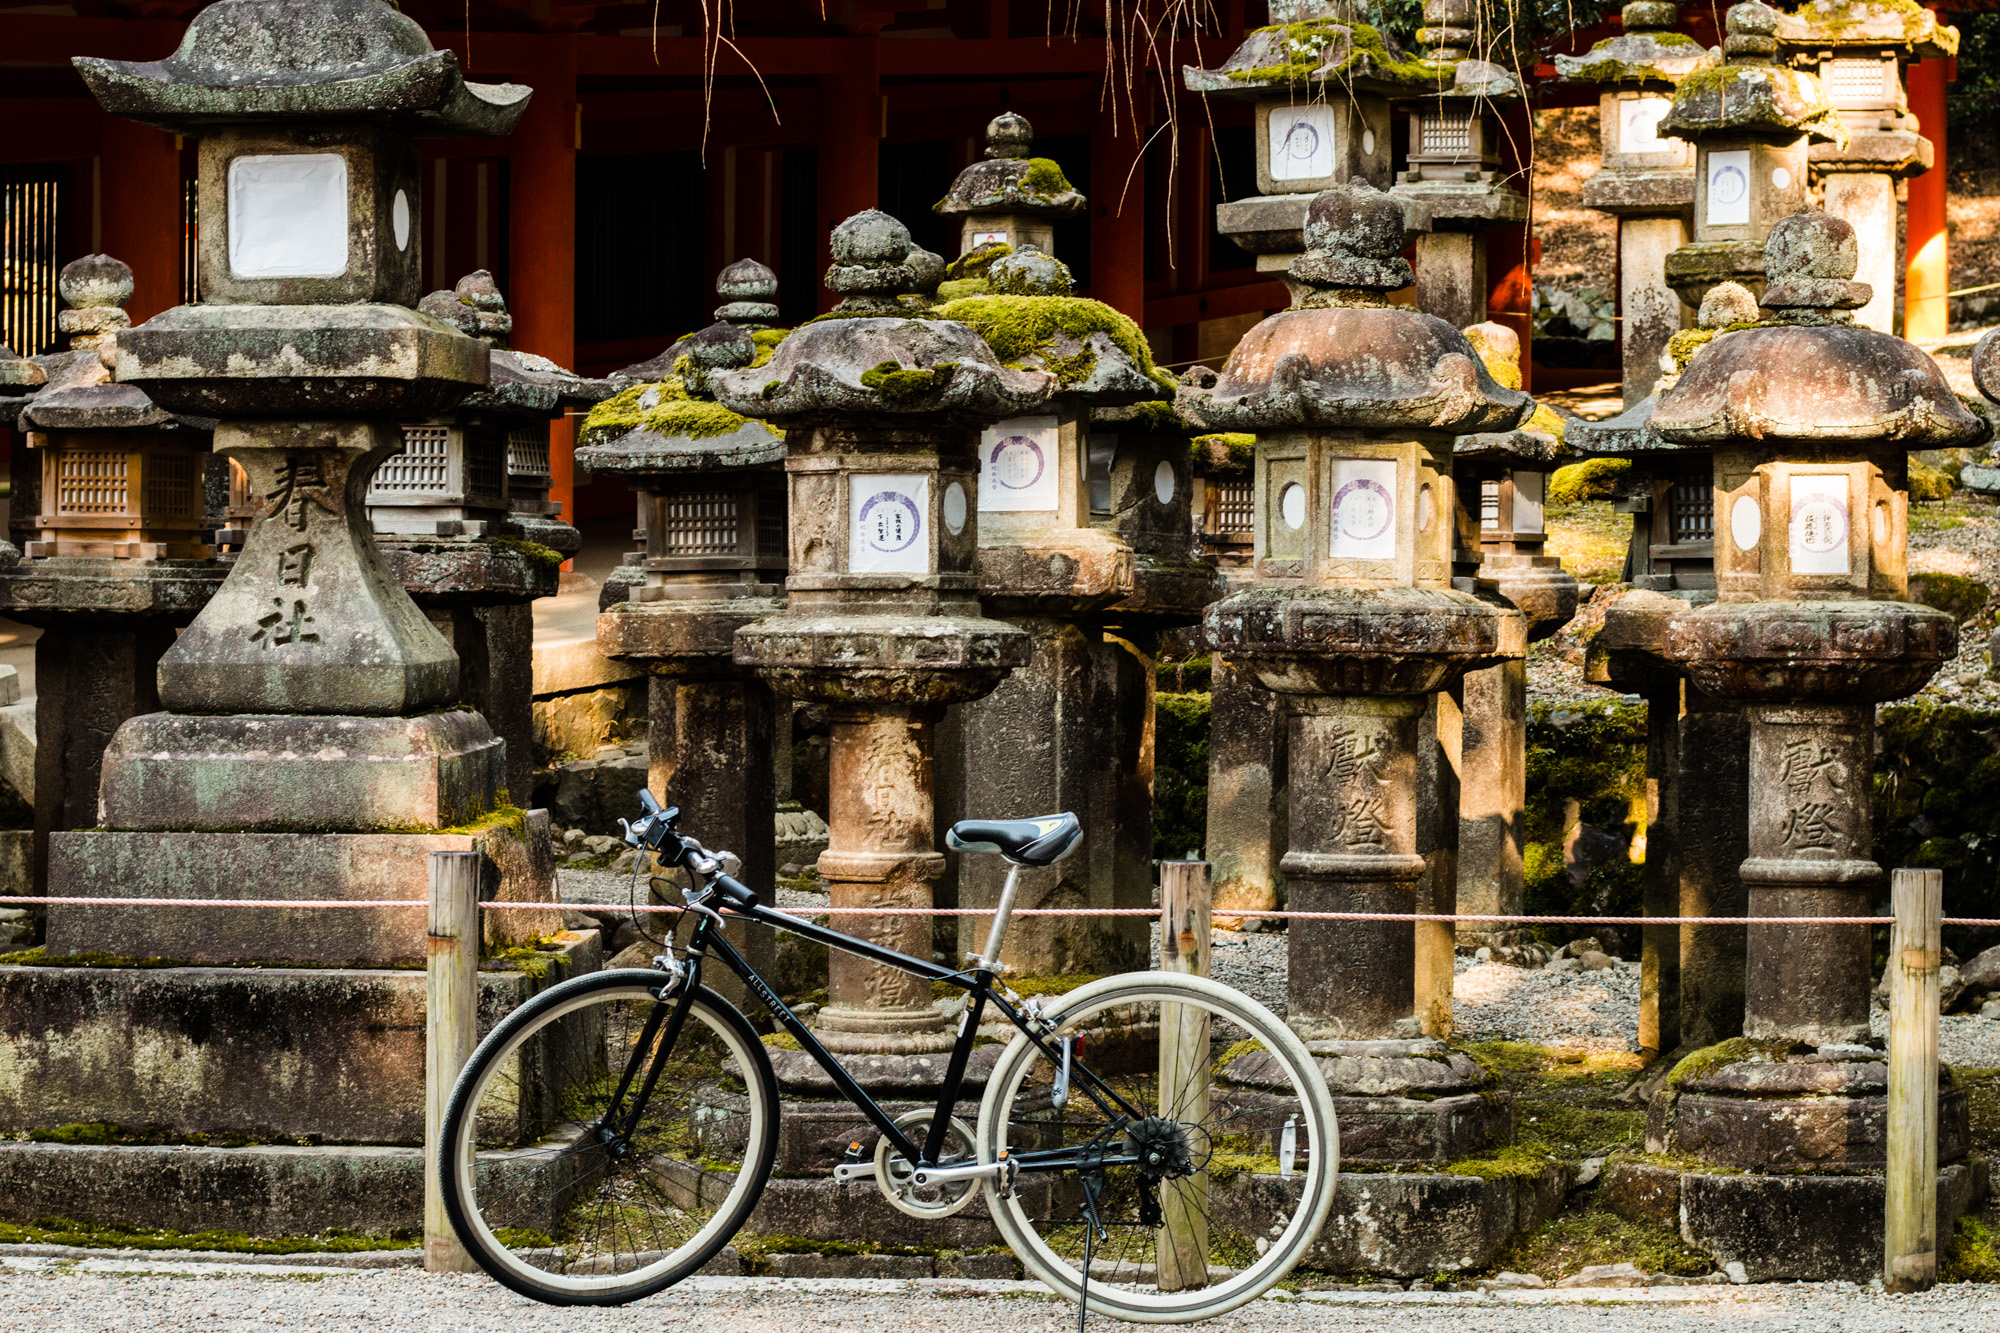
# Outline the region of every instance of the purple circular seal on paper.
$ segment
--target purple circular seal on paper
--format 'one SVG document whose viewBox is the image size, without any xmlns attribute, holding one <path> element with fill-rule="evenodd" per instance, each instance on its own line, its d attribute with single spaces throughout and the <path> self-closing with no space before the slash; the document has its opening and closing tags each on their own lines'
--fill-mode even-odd
<svg viewBox="0 0 2000 1333">
<path fill-rule="evenodd" d="M 1712 179 L 1711 190 L 1722 203 L 1733 204 L 1742 199 L 1747 191 L 1747 178 L 1740 169 L 1731 164 L 1721 168 Z"/>
<path fill-rule="evenodd" d="M 1392 499 L 1386 488 L 1376 481 L 1364 478 L 1351 481 L 1340 487 L 1334 498 L 1333 508 L 1340 533 L 1351 539 L 1365 541 L 1377 538 L 1388 529 L 1393 517 Z"/>
<path fill-rule="evenodd" d="M 1045 469 L 1045 457 L 1037 441 L 1027 436 L 1013 435 L 1002 439 L 995 444 L 988 458 L 994 481 L 1003 488 L 1017 490 L 1027 489 L 1039 481 Z"/>
<path fill-rule="evenodd" d="M 1304 121 L 1297 121 L 1288 129 L 1282 145 L 1282 153 L 1295 160 L 1308 160 L 1318 151 L 1320 139 L 1319 133 L 1315 127 Z"/>
<path fill-rule="evenodd" d="M 874 550 L 886 553 L 902 551 L 912 545 L 921 531 L 921 513 L 915 502 L 899 492 L 885 490 L 872 495 L 864 502 L 858 519 L 865 543 Z M 875 525 L 870 527 L 871 514 Z"/>
</svg>

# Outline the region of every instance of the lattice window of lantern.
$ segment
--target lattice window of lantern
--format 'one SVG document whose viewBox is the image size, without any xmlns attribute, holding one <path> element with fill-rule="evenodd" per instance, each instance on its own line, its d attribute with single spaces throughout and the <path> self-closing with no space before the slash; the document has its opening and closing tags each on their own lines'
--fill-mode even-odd
<svg viewBox="0 0 2000 1333">
<path fill-rule="evenodd" d="M 371 483 L 371 489 L 378 492 L 423 493 L 443 493 L 448 490 L 449 476 L 448 452 L 450 427 L 434 425 L 405 425 L 403 429 L 404 451 L 381 463 Z"/>
<path fill-rule="evenodd" d="M 202 499 L 199 467 L 195 458 L 185 454 L 155 454 L 147 457 L 144 480 L 145 513 L 154 521 L 196 519 L 202 517 Z"/>
<path fill-rule="evenodd" d="M 766 489 L 759 495 L 756 528 L 757 554 L 760 559 L 785 559 L 787 555 L 787 497 L 783 484 Z"/>
<path fill-rule="evenodd" d="M 129 513 L 128 454 L 122 450 L 67 449 L 62 453 L 58 466 L 56 513 L 70 515 L 121 515 Z"/>
<path fill-rule="evenodd" d="M 1421 136 L 1422 153 L 1426 156 L 1463 157 L 1469 153 L 1471 144 L 1471 122 L 1469 117 L 1461 117 L 1426 114 L 1421 119 Z"/>
<path fill-rule="evenodd" d="M 1863 109 L 1883 106 L 1887 100 L 1884 62 L 1873 59 L 1831 59 L 1822 66 L 1829 95 L 1834 107 L 1842 109 Z"/>
<path fill-rule="evenodd" d="M 529 486 L 546 485 L 551 475 L 551 465 L 547 429 L 540 426 L 518 426 L 509 430 L 507 437 L 508 474 L 512 477 L 528 479 Z"/>
<path fill-rule="evenodd" d="M 1254 529 L 1254 486 L 1250 479 L 1222 482 L 1217 485 L 1217 517 L 1218 533 L 1248 533 Z"/>
<path fill-rule="evenodd" d="M 503 505 L 506 493 L 507 449 L 505 441 L 482 432 L 476 436 L 468 432 L 465 443 L 465 493 L 468 501 L 482 500 Z"/>
<path fill-rule="evenodd" d="M 1480 525 L 1482 529 L 1498 529 L 1500 525 L 1499 520 L 1499 493 L 1500 483 L 1496 478 L 1481 481 L 1480 504 Z"/>
<path fill-rule="evenodd" d="M 1714 494 L 1711 479 L 1704 474 L 1681 478 L 1674 485 L 1671 496 L 1673 538 L 1676 543 L 1712 541 L 1714 536 Z"/>
<path fill-rule="evenodd" d="M 727 491 L 703 491 L 671 496 L 666 505 L 664 552 L 669 557 L 733 555 L 738 554 L 739 532 L 739 513 L 736 493 Z"/>
</svg>

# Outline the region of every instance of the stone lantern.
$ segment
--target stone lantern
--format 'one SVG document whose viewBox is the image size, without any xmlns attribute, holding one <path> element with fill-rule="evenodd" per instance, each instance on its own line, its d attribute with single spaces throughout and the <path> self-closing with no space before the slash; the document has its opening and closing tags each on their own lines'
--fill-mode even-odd
<svg viewBox="0 0 2000 1333">
<path fill-rule="evenodd" d="M 1081 213 L 1087 200 L 1072 187 L 1055 161 L 1032 156 L 1032 127 L 1026 118 L 1009 110 L 994 118 L 987 126 L 985 156 L 960 172 L 944 199 L 933 207 L 940 214 L 961 219 L 960 254 L 970 252 L 984 245 L 1002 243 L 1017 251 L 1029 246 L 1048 253 L 1054 252 L 1054 224 Z"/>
<path fill-rule="evenodd" d="M 1407 91 L 1395 99 L 1410 114 L 1407 164 L 1391 193 L 1420 204 L 1432 227 L 1416 241 L 1416 305 L 1460 328 L 1485 321 L 1487 293 L 1485 230 L 1526 221 L 1528 200 L 1507 185 L 1501 169 L 1496 109 L 1521 98 L 1520 83 L 1509 71 L 1491 61 L 1471 58 L 1473 0 L 1427 0 L 1420 37 L 1429 46 L 1424 59 L 1440 76 L 1428 87 Z"/>
<path fill-rule="evenodd" d="M 908 230 L 888 215 L 870 210 L 834 228 L 828 286 L 845 297 L 833 313 L 786 336 L 767 365 L 711 374 L 708 383 L 721 407 L 784 430 L 790 518 L 786 611 L 736 631 L 734 657 L 782 693 L 820 703 L 831 725 L 829 847 L 817 864 L 831 891 L 834 926 L 927 957 L 933 928 L 924 916 L 843 918 L 842 909 L 860 905 L 928 907 L 944 861 L 934 842 L 934 730 L 948 707 L 982 697 L 1030 657 L 1026 633 L 980 614 L 978 440 L 985 426 L 1045 405 L 1056 382 L 1043 372 L 1008 370 L 972 329 L 950 320 L 909 318 L 897 297 L 916 286 Z M 831 963 L 828 1003 L 814 1023 L 833 1049 L 908 1058 L 894 1078 L 908 1084 L 935 1080 L 934 1062 L 921 1056 L 948 1048 L 952 1037 L 924 982 L 844 954 Z"/>
<path fill-rule="evenodd" d="M 1866 917 L 1885 877 L 1871 855 L 1875 705 L 1915 692 L 1958 647 L 1953 617 L 1906 601 L 1907 453 L 1979 444 L 1990 429 L 1960 404 L 1929 358 L 1904 341 L 1848 322 L 1872 293 L 1855 280 L 1857 241 L 1847 222 L 1811 211 L 1775 224 L 1766 243 L 1764 305 L 1771 322 L 1714 340 L 1660 399 L 1651 424 L 1663 439 L 1712 447 L 1717 517 L 1717 604 L 1676 616 L 1665 627 L 1665 650 L 1706 692 L 1741 703 L 1750 719 L 1748 853 L 1740 872 L 1752 917 Z M 1864 925 L 1749 926 L 1744 1051 L 1722 1050 L 1651 1109 L 1648 1145 L 1729 1168 L 1732 1174 L 1689 1173 L 1679 1180 L 1681 1227 L 1689 1239 L 1745 1266 L 1751 1278 L 1865 1278 L 1881 1269 L 1880 1178 L 1886 1110 L 1882 1051 L 1870 1042 L 1870 929 Z M 1947 1087 L 1940 1098 L 1941 1230 L 1970 1193 L 1963 1090 Z"/>
<path fill-rule="evenodd" d="M 746 883 L 767 884 L 776 876 L 774 700 L 769 685 L 732 657 L 736 630 L 783 611 L 788 534 L 783 436 L 762 422 L 745 418 L 713 401 L 712 376 L 751 366 L 763 350 L 742 327 L 719 321 L 677 343 L 679 375 L 626 390 L 595 409 L 579 434 L 578 465 L 598 474 L 623 477 L 637 492 L 645 542 L 639 582 L 598 616 L 597 644 L 606 657 L 643 663 L 651 675 L 650 788 L 681 809 L 686 827 L 704 829 L 709 845 L 739 851 Z M 760 964 L 770 962 L 771 932 L 753 928 L 731 933 L 738 947 Z"/>
<path fill-rule="evenodd" d="M 1087 829 L 1081 852 L 1057 866 L 1021 872 L 1020 906 L 1135 907 L 1150 901 L 1153 876 L 1150 728 L 1155 624 L 1162 617 L 1190 624 L 1211 595 L 1213 569 L 1190 566 L 1185 535 L 1179 560 L 1162 559 L 1156 542 L 1143 569 L 1114 522 L 1096 523 L 1094 511 L 1132 510 L 1147 501 L 1162 524 L 1177 512 L 1187 534 L 1183 473 L 1157 448 L 1140 491 L 1128 460 L 1103 457 L 1118 437 L 1093 435 L 1093 410 L 1169 401 L 1178 382 L 1154 367 L 1143 336 L 1131 319 L 1101 303 L 1073 296 L 1069 269 L 1051 255 L 1027 248 L 998 259 L 987 270 L 988 293 L 947 302 L 936 313 L 980 331 L 1008 365 L 1053 373 L 1057 391 L 1035 414 L 1001 420 L 979 437 L 979 587 L 982 607 L 1028 633 L 1034 656 L 987 697 L 967 704 L 955 719 L 958 798 L 967 817 L 992 818 L 1023 810 L 1076 810 Z M 1142 966 L 1147 944 L 1136 920 L 1026 919 L 1008 934 L 1005 962 L 1028 975 L 1100 973 Z M 959 906 L 982 907 L 998 899 L 1007 867 L 977 857 L 958 866 Z M 965 917 L 961 944 L 976 949 L 984 925 Z M 1116 616 L 1126 633 L 1107 633 L 1107 617 Z M 1194 573 L 1194 592 L 1177 582 Z"/>
<path fill-rule="evenodd" d="M 1692 310 L 1717 282 L 1731 281 L 1761 291 L 1764 236 L 1773 223 L 1809 204 L 1808 140 L 1819 139 L 1846 145 L 1847 131 L 1815 77 L 1778 62 L 1777 11 L 1755 0 L 1742 0 L 1727 11 L 1723 64 L 1683 75 L 1658 132 L 1695 143 L 1694 240 L 1667 255 L 1666 280 Z"/>
<path fill-rule="evenodd" d="M 550 422 L 570 408 L 609 396 L 611 385 L 580 378 L 544 359 L 508 348 L 512 320 L 491 275 L 482 270 L 462 278 L 453 290 L 429 293 L 417 308 L 490 347 L 490 384 L 441 413 L 400 424 L 404 449 L 377 466 L 365 498 L 372 527 L 393 573 L 455 651 L 460 663 L 459 701 L 488 719 L 507 747 L 505 786 L 512 799 L 525 799 L 534 782 L 533 659 L 532 601 L 556 593 L 561 562 L 581 548 L 581 535 L 556 515 L 560 507 L 547 501 Z"/>
<path fill-rule="evenodd" d="M 1524 428 L 1458 436 L 1453 449 L 1453 487 L 1458 500 L 1453 558 L 1454 588 L 1495 594 L 1522 613 L 1529 642 L 1553 636 L 1575 616 L 1579 584 L 1546 549 L 1545 499 L 1548 477 L 1558 465 L 1563 444 L 1550 429 L 1560 425 L 1538 412 Z M 1525 910 L 1525 847 L 1527 672 L 1524 657 L 1466 673 L 1462 689 L 1457 909 L 1468 914 L 1519 915 Z M 1520 387 L 1519 336 L 1506 325 L 1485 322 L 1465 330 L 1494 379 L 1505 388 Z M 1494 936 L 1494 927 L 1460 927 L 1461 939 Z"/>
<path fill-rule="evenodd" d="M 16 452 L 14 506 L 33 536 L 22 544 L 25 558 L 0 571 L 0 612 L 43 630 L 35 644 L 37 696 L 34 868 L 35 892 L 46 891 L 49 838 L 55 832 L 97 824 L 102 758 L 108 741 L 128 719 L 158 707 L 154 676 L 159 658 L 220 585 L 224 572 L 206 544 L 203 480 L 214 422 L 165 411 L 136 386 L 112 384 L 99 352 L 129 321 L 122 307 L 133 289 L 130 268 L 112 257 L 92 254 L 64 267 L 57 284 L 68 307 L 58 314 L 59 327 L 70 336 L 70 350 L 19 364 L 40 372 L 44 381 L 18 412 L 27 449 Z"/>
<path fill-rule="evenodd" d="M 1896 182 L 1932 169 L 1933 150 L 1909 108 L 1902 75 L 1910 59 L 1948 59 L 1958 53 L 1958 30 L 1940 23 L 1934 11 L 1862 0 L 1839 3 L 1808 3 L 1780 16 L 1775 34 L 1781 50 L 1796 64 L 1816 74 L 1832 106 L 1849 133 L 1846 142 L 1813 144 L 1809 159 L 1828 212 L 1854 225 L 1859 246 L 1858 280 L 1873 286 L 1874 296 L 1855 316 L 1857 324 L 1884 332 L 1891 332 L 1895 289 L 1900 266 Z"/>
<path fill-rule="evenodd" d="M 398 583 L 373 540 L 363 501 L 369 473 L 403 446 L 400 423 L 442 411 L 490 382 L 486 345 L 414 309 L 420 270 L 416 136 L 505 135 L 524 108 L 527 88 L 465 84 L 452 53 L 434 51 L 417 22 L 374 0 L 218 0 L 194 16 L 173 56 L 144 64 L 79 58 L 78 71 L 108 111 L 199 140 L 200 300 L 118 333 L 102 353 L 117 387 L 136 386 L 166 413 L 217 417 L 214 448 L 242 464 L 261 506 L 222 585 L 158 660 L 158 707 L 119 726 L 105 753 L 96 827 L 50 838 L 50 889 L 82 897 L 423 900 L 433 850 L 482 851 L 482 896 L 549 903 L 551 910 L 486 914 L 485 939 L 510 944 L 554 936 L 546 969 L 487 972 L 480 989 L 497 1017 L 545 982 L 595 962 L 596 936 L 562 932 L 545 816 L 501 808 L 504 745 L 481 715 L 458 708 L 458 659 Z M 93 1117 L 197 1131 L 416 1146 L 424 1130 L 422 980 L 426 933 L 420 908 L 169 910 L 69 906 L 49 912 L 47 952 L 223 964 L 137 972 L 117 964 L 71 969 L 43 986 L 86 986 L 90 999 L 38 1000 L 49 1021 L 5 1034 L 1 1059 L 35 1095 L 9 1103 L 7 1129 Z M 241 1169 L 296 1227 L 412 1225 L 418 1214 L 422 1153 L 412 1146 L 384 1153 L 368 1190 L 342 1192 L 346 1151 L 305 1148 Z M 121 1176 L 133 1221 L 186 1205 L 184 1168 L 134 1149 L 137 1164 Z M 17 1012 L 34 980 L 0 968 L 1 1006 Z M 157 1050 L 190 1051 L 162 1068 Z"/>
<path fill-rule="evenodd" d="M 1393 171 L 1390 96 L 1435 94 L 1438 79 L 1454 77 L 1455 70 L 1418 61 L 1396 62 L 1378 29 L 1360 20 L 1360 8 L 1350 0 L 1272 0 L 1269 26 L 1257 29 L 1216 69 L 1183 68 L 1183 82 L 1191 92 L 1252 100 L 1258 195 L 1217 205 L 1216 228 L 1257 258 L 1258 271 L 1283 275 L 1303 247 L 1304 211 L 1316 192 L 1361 179 L 1378 188 L 1391 185 Z M 1409 220 L 1423 226 L 1418 213 Z"/>
<path fill-rule="evenodd" d="M 1666 256 L 1687 243 L 1694 192 L 1695 151 L 1689 142 L 1661 135 L 1660 127 L 1682 78 L 1716 63 L 1714 55 L 1684 34 L 1674 31 L 1678 11 L 1672 0 L 1632 0 L 1621 10 L 1623 33 L 1600 41 L 1582 56 L 1556 55 L 1553 62 L 1562 79 L 1600 85 L 1601 167 L 1583 183 L 1584 205 L 1617 216 L 1624 402 L 1629 407 L 1652 393 L 1667 340 L 1685 324 L 1682 302 L 1665 281 Z"/>
<path fill-rule="evenodd" d="M 1386 304 L 1386 294 L 1409 283 L 1403 214 L 1393 198 L 1360 184 L 1316 196 L 1307 215 L 1308 251 L 1291 270 L 1310 295 L 1244 335 L 1213 387 L 1185 389 L 1180 406 L 1201 427 L 1256 433 L 1256 583 L 1208 609 L 1205 628 L 1211 645 L 1284 697 L 1289 721 L 1290 848 L 1282 862 L 1294 910 L 1407 913 L 1456 884 L 1457 804 L 1427 725 L 1436 693 L 1453 688 L 1466 670 L 1522 656 L 1526 640 L 1521 615 L 1451 587 L 1453 532 L 1452 443 L 1458 435 L 1514 428 L 1534 404 L 1494 381 L 1463 334 L 1438 318 Z M 1470 1059 L 1420 1035 L 1417 931 L 1410 922 L 1293 922 L 1289 934 L 1288 1022 L 1308 1039 L 1337 1095 L 1347 1162 L 1440 1165 L 1509 1135 L 1511 1119 L 1505 1095 L 1481 1094 L 1483 1077 Z M 1424 1177 L 1390 1176 L 1382 1188 L 1397 1192 Z M 1467 1260 L 1456 1250 L 1439 1264 L 1456 1268 Z"/>
</svg>

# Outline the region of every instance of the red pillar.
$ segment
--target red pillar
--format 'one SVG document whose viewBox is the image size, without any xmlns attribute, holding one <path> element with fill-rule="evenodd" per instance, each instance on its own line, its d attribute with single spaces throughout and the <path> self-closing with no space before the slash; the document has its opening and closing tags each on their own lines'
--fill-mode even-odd
<svg viewBox="0 0 2000 1333">
<path fill-rule="evenodd" d="M 575 360 L 576 146 L 576 39 L 573 33 L 548 33 L 538 38 L 544 60 L 522 76 L 535 92 L 510 141 L 509 266 L 503 288 L 513 320 L 512 346 L 573 368 Z M 565 519 L 575 520 L 572 422 L 565 418 L 553 423 L 551 435 L 551 499 L 561 502 Z"/>
<path fill-rule="evenodd" d="M 879 37 L 877 28 L 850 31 L 843 66 L 820 76 L 818 203 L 820 272 L 810 277 L 818 291 L 818 308 L 825 312 L 840 298 L 824 288 L 821 279 L 831 260 L 829 236 L 833 227 L 851 215 L 877 207 L 882 110 L 879 65 Z"/>
<path fill-rule="evenodd" d="M 1132 120 L 1129 104 L 1119 103 L 1116 114 L 1101 102 L 1093 134 L 1089 188 L 1091 216 L 1091 296 L 1144 325 L 1145 181 L 1143 168 L 1134 171 L 1144 136 Z"/>
<path fill-rule="evenodd" d="M 1906 213 L 1906 249 L 1904 337 L 1917 341 L 1941 338 L 1948 332 L 1947 160 L 1946 155 L 1947 85 L 1955 71 L 1948 60 L 1923 60 L 1908 67 L 1907 88 L 1910 109 L 1918 119 L 1920 132 L 1933 147 L 1933 167 L 1908 181 Z"/>
<path fill-rule="evenodd" d="M 1530 223 L 1498 227 L 1487 232 L 1488 319 L 1514 329 L 1520 339 L 1522 390 L 1532 392 L 1531 312 L 1532 306 L 1532 195 L 1530 178 L 1523 164 L 1531 154 L 1532 126 L 1527 108 L 1516 103 L 1500 115 L 1499 147 L 1503 169 L 1508 172 L 1512 188 L 1530 198 Z"/>
<path fill-rule="evenodd" d="M 98 241 L 99 250 L 126 263 L 134 273 L 134 293 L 126 308 L 134 325 L 180 303 L 182 194 L 181 159 L 172 134 L 107 115 L 102 120 L 97 178 L 100 191 Z"/>
</svg>

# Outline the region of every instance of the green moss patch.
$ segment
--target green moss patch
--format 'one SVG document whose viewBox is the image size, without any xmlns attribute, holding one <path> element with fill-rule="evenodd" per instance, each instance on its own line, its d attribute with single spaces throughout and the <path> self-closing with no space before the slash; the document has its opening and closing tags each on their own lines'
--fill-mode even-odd
<svg viewBox="0 0 2000 1333">
<path fill-rule="evenodd" d="M 956 363 L 940 362 L 928 368 L 905 368 L 895 361 L 884 361 L 860 375 L 862 385 L 893 401 L 924 396 L 943 386 L 956 369 Z"/>
<path fill-rule="evenodd" d="M 1154 824 L 1154 856 L 1160 859 L 1178 859 L 1206 846 L 1211 712 L 1212 696 L 1206 689 L 1178 693 L 1161 691 L 1155 697 Z"/>
<path fill-rule="evenodd" d="M 56 1217 L 42 1217 L 29 1224 L 0 1223 L 0 1243 L 28 1243 L 116 1249 L 214 1251 L 263 1254 L 344 1253 L 417 1248 L 423 1243 L 420 1229 L 403 1227 L 383 1234 L 364 1234 L 336 1229 L 306 1237 L 268 1237 L 221 1230 L 190 1232 L 124 1226 L 120 1224 L 82 1222 Z"/>
<path fill-rule="evenodd" d="M 673 379 L 650 385 L 634 386 L 594 406 L 578 435 L 578 446 L 605 444 L 638 431 L 697 439 L 726 435 L 745 426 L 747 419 L 715 402 L 690 398 L 681 380 Z M 782 432 L 768 427 L 776 435 Z"/>
<path fill-rule="evenodd" d="M 1550 505 L 1570 505 L 1589 501 L 1608 500 L 1619 494 L 1631 469 L 1631 460 L 1622 458 L 1591 457 L 1556 470 L 1549 482 L 1547 498 Z"/>
<path fill-rule="evenodd" d="M 1091 333 L 1104 333 L 1121 353 L 1170 393 L 1178 390 L 1178 382 L 1171 374 L 1155 367 L 1150 348 L 1136 322 L 1102 302 L 1077 297 L 1031 297 L 990 295 L 955 300 L 938 308 L 939 316 L 967 324 L 978 332 L 1004 364 L 1019 369 L 1033 360 L 1034 367 L 1053 373 L 1066 388 L 1080 382 L 1093 370 L 1097 355 L 1088 349 L 1060 355 L 1053 351 L 1062 335 L 1080 345 Z"/>
<path fill-rule="evenodd" d="M 1373 26 L 1334 19 L 1315 19 L 1257 29 L 1258 34 L 1278 34 L 1287 58 L 1280 64 L 1227 72 L 1232 81 L 1254 83 L 1301 83 L 1323 68 L 1322 80 L 1331 83 L 1368 65 L 1393 79 L 1451 84 L 1455 77 L 1455 66 L 1399 57 L 1391 53 L 1380 31 Z M 1324 54 L 1346 35 L 1350 44 L 1345 58 L 1329 66 Z"/>
<path fill-rule="evenodd" d="M 1444 1173 L 1490 1180 L 1519 1179 L 1539 1179 L 1557 1160 L 1549 1154 L 1521 1144 L 1506 1146 L 1453 1162 L 1442 1168 Z"/>
<path fill-rule="evenodd" d="M 1642 866 L 1625 856 L 1572 866 L 1565 862 L 1564 843 L 1574 821 L 1622 835 L 1628 843 L 1645 828 L 1646 705 L 1607 700 L 1601 703 L 1531 704 L 1527 726 L 1525 856 L 1527 911 L 1540 915 L 1639 915 L 1642 899 Z M 1551 927 L 1559 944 L 1583 932 L 1573 927 Z"/>
<path fill-rule="evenodd" d="M 1192 442 L 1194 448 L 1205 453 L 1211 468 L 1232 471 L 1243 471 L 1254 467 L 1255 434 L 1236 432 L 1222 432 L 1195 436 Z"/>
<path fill-rule="evenodd" d="M 1525 1237 L 1518 1238 L 1494 1259 L 1495 1270 L 1531 1273 L 1552 1281 L 1572 1275 L 1589 1265 L 1630 1262 L 1647 1272 L 1693 1277 L 1713 1271 L 1716 1264 L 1710 1255 L 1686 1243 L 1674 1229 L 1631 1222 L 1605 1210 L 1590 1208 L 1555 1218 Z"/>
</svg>

